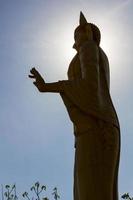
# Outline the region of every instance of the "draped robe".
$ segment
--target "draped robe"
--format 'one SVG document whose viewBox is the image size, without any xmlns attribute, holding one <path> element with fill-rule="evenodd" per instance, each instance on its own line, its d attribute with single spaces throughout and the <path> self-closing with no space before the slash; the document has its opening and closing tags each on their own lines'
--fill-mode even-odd
<svg viewBox="0 0 133 200">
<path fill-rule="evenodd" d="M 109 65 L 107 57 L 103 50 L 99 47 L 98 47 L 94 41 L 88 41 L 84 43 L 80 49 L 79 53 L 76 54 L 72 60 L 69 66 L 68 71 L 68 80 L 62 81 L 60 81 L 62 85 L 63 90 L 65 95 L 69 101 L 73 102 L 77 107 L 85 113 L 91 115 L 108 122 L 113 124 L 117 127 L 120 128 L 118 118 L 114 107 L 112 101 L 110 94 L 109 88 L 110 83 L 109 70 Z M 65 101 L 62 94 L 61 94 L 64 102 L 66 106 L 67 107 L 68 102 Z M 71 116 L 71 110 L 68 110 L 69 115 Z"/>
<path fill-rule="evenodd" d="M 81 47 L 79 52 L 75 55 L 70 64 L 68 70 L 68 80 L 60 81 L 64 92 L 60 94 L 63 100 L 66 107 L 71 120 L 74 125 L 74 130 L 75 136 L 81 136 L 91 126 L 93 122 L 92 118 L 100 119 L 118 128 L 119 134 L 119 150 L 118 154 L 116 167 L 115 171 L 114 186 L 114 200 L 118 200 L 118 172 L 120 156 L 120 127 L 118 118 L 114 107 L 112 101 L 110 94 L 110 84 L 109 65 L 107 57 L 103 50 L 99 47 L 98 47 L 94 41 L 86 41 Z"/>
</svg>

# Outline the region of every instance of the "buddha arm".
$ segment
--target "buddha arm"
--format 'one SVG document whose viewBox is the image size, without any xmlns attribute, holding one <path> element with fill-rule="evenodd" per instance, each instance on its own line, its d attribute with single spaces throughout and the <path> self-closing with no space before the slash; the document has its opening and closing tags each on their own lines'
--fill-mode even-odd
<svg viewBox="0 0 133 200">
<path fill-rule="evenodd" d="M 43 92 L 50 92 L 55 93 L 59 93 L 63 92 L 63 89 L 61 81 L 57 81 L 59 82 L 45 83 L 44 90 Z"/>
<path fill-rule="evenodd" d="M 87 81 L 95 83 L 95 85 L 98 85 L 97 80 L 98 82 L 98 78 L 99 62 L 99 53 L 98 48 L 95 42 L 91 40 L 92 41 L 88 41 L 84 42 L 80 48 L 79 53 L 80 63 L 81 65 L 82 79 Z M 62 84 L 66 82 L 72 82 L 68 80 L 62 80 L 64 81 L 60 81 L 51 83 L 45 83 L 45 85 L 44 92 L 48 92 L 59 93 L 64 92 L 64 88 Z"/>
</svg>

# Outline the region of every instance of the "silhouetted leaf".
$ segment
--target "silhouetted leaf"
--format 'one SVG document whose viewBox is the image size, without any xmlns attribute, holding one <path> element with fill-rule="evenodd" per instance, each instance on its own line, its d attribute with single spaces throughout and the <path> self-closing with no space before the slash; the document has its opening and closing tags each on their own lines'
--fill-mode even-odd
<svg viewBox="0 0 133 200">
<path fill-rule="evenodd" d="M 129 195 L 129 193 L 126 193 L 122 195 L 121 198 L 126 199 L 130 198 Z"/>
<path fill-rule="evenodd" d="M 42 190 L 46 190 L 46 186 L 43 185 L 41 188 Z"/>
<path fill-rule="evenodd" d="M 41 200 L 50 200 L 46 197 Z"/>
<path fill-rule="evenodd" d="M 10 185 L 6 185 L 5 188 L 8 189 L 10 188 Z"/>
<path fill-rule="evenodd" d="M 36 182 L 35 185 L 37 187 L 39 187 L 40 183 L 38 182 Z"/>
<path fill-rule="evenodd" d="M 35 190 L 35 187 L 33 185 L 30 190 L 33 191 L 31 190 Z"/>
<path fill-rule="evenodd" d="M 57 191 L 57 188 L 56 187 L 52 190 Z"/>
</svg>

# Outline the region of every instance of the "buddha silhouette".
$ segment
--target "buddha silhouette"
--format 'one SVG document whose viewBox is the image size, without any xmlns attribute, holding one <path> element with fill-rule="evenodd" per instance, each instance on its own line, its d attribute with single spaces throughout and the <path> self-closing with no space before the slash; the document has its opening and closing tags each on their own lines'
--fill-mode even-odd
<svg viewBox="0 0 133 200">
<path fill-rule="evenodd" d="M 118 175 L 120 155 L 120 127 L 119 122 L 110 94 L 110 83 L 109 64 L 107 56 L 100 46 L 101 33 L 98 27 L 92 23 L 88 23 L 82 12 L 80 12 L 79 26 L 75 29 L 74 34 L 75 42 L 73 46 L 77 52 L 70 64 L 68 70 L 68 80 L 63 80 L 52 83 L 46 83 L 39 73 L 35 68 L 31 69 L 29 77 L 35 79 L 34 85 L 37 87 L 40 92 L 55 92 L 60 94 L 68 112 L 70 119 L 73 123 L 75 139 L 75 153 L 74 176 L 74 200 L 87 200 L 91 199 L 96 200 L 101 200 L 105 199 L 110 200 L 118 200 Z"/>
</svg>

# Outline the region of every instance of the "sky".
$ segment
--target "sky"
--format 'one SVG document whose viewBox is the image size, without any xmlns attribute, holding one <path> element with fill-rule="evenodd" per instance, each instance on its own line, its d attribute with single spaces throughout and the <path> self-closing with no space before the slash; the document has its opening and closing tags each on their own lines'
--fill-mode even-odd
<svg viewBox="0 0 133 200">
<path fill-rule="evenodd" d="M 54 82 L 67 79 L 67 71 L 70 61 L 76 52 L 72 47 L 74 42 L 73 33 L 79 22 L 79 14 L 81 10 L 84 13 L 88 21 L 96 24 L 101 29 L 101 46 L 108 56 L 110 65 L 111 85 L 111 95 L 120 120 L 121 130 L 121 153 L 119 173 L 119 196 L 128 191 L 133 196 L 133 179 L 132 175 L 133 163 L 133 136 L 132 132 L 133 128 L 133 115 L 132 107 L 133 91 L 132 87 L 133 83 L 133 62 L 132 58 L 133 46 L 133 42 L 132 38 L 133 32 L 133 0 L 70 0 L 65 1 L 57 0 L 0 0 L 0 184 L 17 184 L 17 190 L 20 194 L 26 190 L 29 191 L 30 186 L 35 182 L 39 180 L 41 184 L 46 184 L 48 189 L 48 195 L 56 185 L 58 188 L 62 200 L 72 199 L 73 179 L 74 147 L 74 143 L 73 128 L 62 100 L 59 94 L 45 93 L 39 93 L 28 77 L 29 72 L 32 67 L 36 67 L 43 77 L 46 82 Z"/>
</svg>

